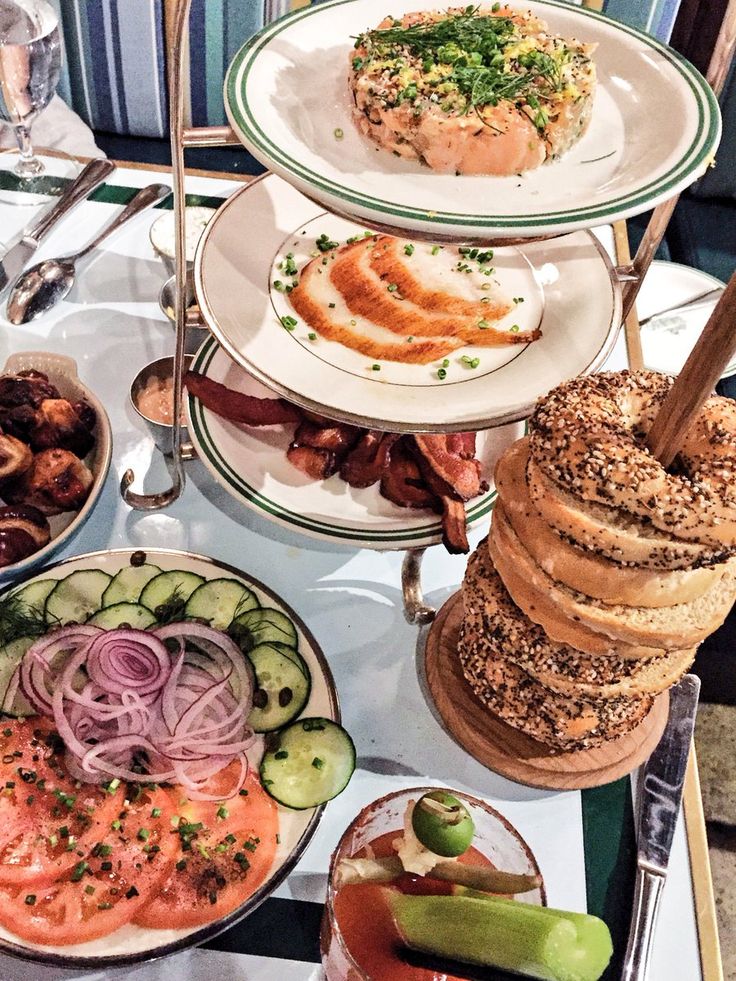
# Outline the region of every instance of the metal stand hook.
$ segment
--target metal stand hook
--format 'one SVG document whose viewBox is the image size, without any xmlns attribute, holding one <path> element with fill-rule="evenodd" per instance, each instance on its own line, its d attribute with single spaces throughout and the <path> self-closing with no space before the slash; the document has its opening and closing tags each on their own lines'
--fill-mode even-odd
<svg viewBox="0 0 736 981">
<path fill-rule="evenodd" d="M 169 92 L 171 111 L 170 124 L 174 209 L 176 231 L 175 244 L 175 310 L 176 338 L 173 375 L 173 435 L 172 485 L 168 490 L 152 494 L 138 494 L 130 489 L 135 479 L 135 473 L 129 468 L 122 477 L 120 490 L 125 503 L 137 510 L 150 511 L 168 507 L 181 496 L 186 482 L 183 463 L 189 451 L 182 452 L 181 416 L 183 397 L 182 386 L 186 328 L 186 268 L 184 158 L 185 136 L 184 103 L 184 77 L 186 69 L 186 46 L 191 0 L 183 0 L 176 9 L 173 52 L 169 76 Z M 218 140 L 225 139 L 228 135 L 223 128 L 217 131 Z"/>
<path fill-rule="evenodd" d="M 421 584 L 421 566 L 425 548 L 411 548 L 405 554 L 402 566 L 402 586 L 405 618 L 410 624 L 417 625 L 430 623 L 436 617 L 436 609 L 424 603 L 424 599 Z"/>
</svg>

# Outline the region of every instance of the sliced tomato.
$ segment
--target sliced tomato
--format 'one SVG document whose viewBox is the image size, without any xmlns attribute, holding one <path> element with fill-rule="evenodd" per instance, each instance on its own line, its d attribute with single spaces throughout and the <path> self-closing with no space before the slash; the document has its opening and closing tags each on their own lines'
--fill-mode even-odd
<svg viewBox="0 0 736 981">
<path fill-rule="evenodd" d="M 77 863 L 76 851 L 85 852 L 115 817 L 124 800 L 122 788 L 111 794 L 100 786 L 79 784 L 68 776 L 63 767 L 63 746 L 47 721 L 39 718 L 0 721 L 0 883 L 26 885 L 52 882 Z"/>
<path fill-rule="evenodd" d="M 229 800 L 218 802 L 185 801 L 179 805 L 178 854 L 174 870 L 157 895 L 136 915 L 134 922 L 142 926 L 172 929 L 200 926 L 226 915 L 240 906 L 268 876 L 276 850 L 279 825 L 276 802 L 262 790 L 257 774 L 251 771 L 240 794 Z M 225 792 L 237 777 L 238 763 L 234 763 L 211 780 L 207 789 L 209 793 Z"/>
<path fill-rule="evenodd" d="M 62 945 L 76 944 L 108 935 L 132 919 L 169 876 L 175 859 L 176 837 L 171 834 L 174 800 L 168 792 L 160 788 L 126 788 L 132 799 L 123 802 L 112 822 L 87 851 L 77 850 L 73 853 L 75 864 L 56 881 L 39 887 L 0 884 L 0 925 L 30 943 Z"/>
</svg>

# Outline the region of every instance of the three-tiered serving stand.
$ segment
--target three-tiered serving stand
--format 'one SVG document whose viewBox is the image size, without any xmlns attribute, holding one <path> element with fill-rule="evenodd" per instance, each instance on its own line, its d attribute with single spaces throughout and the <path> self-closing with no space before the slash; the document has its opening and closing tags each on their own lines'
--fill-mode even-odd
<svg viewBox="0 0 736 981">
<path fill-rule="evenodd" d="M 121 479 L 121 494 L 127 504 L 136 510 L 151 511 L 166 508 L 179 498 L 185 486 L 184 463 L 193 458 L 193 447 L 183 442 L 180 423 L 183 397 L 182 384 L 186 330 L 185 193 L 184 151 L 188 148 L 241 145 L 232 126 L 190 127 L 185 124 L 185 76 L 188 69 L 188 41 L 191 0 L 181 0 L 175 10 L 169 73 L 169 88 L 171 112 L 170 126 L 175 226 L 176 338 L 174 372 L 173 454 L 170 460 L 171 487 L 158 493 L 144 494 L 134 492 L 135 473 L 129 468 Z M 678 199 L 678 194 L 655 207 L 633 261 L 630 257 L 624 222 L 619 222 L 613 227 L 619 265 L 611 266 L 610 277 L 625 329 L 629 364 L 635 369 L 643 366 L 640 338 L 634 305 L 640 287 L 663 237 Z M 421 563 L 425 548 L 410 548 L 406 552 L 401 570 L 405 618 L 412 624 L 427 624 L 435 618 L 436 610 L 424 601 L 421 584 Z M 736 43 L 736 0 L 732 0 L 724 17 L 706 77 L 716 95 L 722 90 Z M 493 240 L 464 237 L 454 243 L 487 247 L 527 243 L 540 240 L 526 237 Z M 396 230 L 380 222 L 368 222 L 376 230 L 389 233 Z M 601 3 L 589 0 L 583 5 L 600 9 Z M 417 235 L 437 240 L 437 234 Z"/>
</svg>

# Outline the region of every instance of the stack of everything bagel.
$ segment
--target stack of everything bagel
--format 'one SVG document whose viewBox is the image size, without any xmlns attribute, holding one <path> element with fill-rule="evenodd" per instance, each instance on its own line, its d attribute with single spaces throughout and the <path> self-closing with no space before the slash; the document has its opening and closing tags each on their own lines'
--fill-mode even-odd
<svg viewBox="0 0 736 981">
<path fill-rule="evenodd" d="M 736 597 L 736 402 L 715 396 L 708 399 L 689 428 L 674 466 L 667 471 L 644 446 L 644 439 L 673 381 L 670 377 L 650 372 L 597 374 L 564 383 L 539 402 L 529 422 L 528 436 L 514 443 L 498 461 L 495 476 L 498 495 L 490 534 L 471 557 L 463 585 L 463 617 L 458 652 L 468 684 L 492 712 L 515 728 L 557 750 L 590 748 L 616 738 L 636 727 L 648 713 L 656 695 L 678 681 L 691 665 L 698 644 L 723 622 Z"/>
</svg>

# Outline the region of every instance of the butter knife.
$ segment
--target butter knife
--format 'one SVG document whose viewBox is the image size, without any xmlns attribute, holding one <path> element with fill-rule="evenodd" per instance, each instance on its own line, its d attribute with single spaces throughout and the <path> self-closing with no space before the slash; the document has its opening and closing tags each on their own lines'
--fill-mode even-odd
<svg viewBox="0 0 736 981">
<path fill-rule="evenodd" d="M 621 981 L 646 981 L 654 933 L 662 891 L 666 880 L 671 848 L 682 797 L 685 776 L 694 727 L 701 680 L 689 674 L 670 690 L 669 718 L 660 742 L 644 767 L 640 790 L 637 827 L 637 871 L 634 907 Z"/>
<path fill-rule="evenodd" d="M 16 280 L 42 240 L 60 220 L 64 217 L 78 204 L 86 199 L 114 170 L 115 166 L 111 161 L 104 159 L 96 159 L 89 162 L 72 183 L 68 185 L 52 208 L 43 214 L 37 222 L 24 232 L 20 240 L 7 251 L 0 261 L 0 293 L 11 283 Z"/>
</svg>

